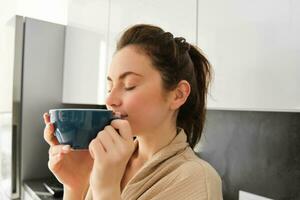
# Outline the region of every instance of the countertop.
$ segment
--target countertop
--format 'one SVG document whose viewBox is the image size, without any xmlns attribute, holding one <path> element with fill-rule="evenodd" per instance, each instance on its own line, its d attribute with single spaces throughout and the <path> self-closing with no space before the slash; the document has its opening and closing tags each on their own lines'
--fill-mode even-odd
<svg viewBox="0 0 300 200">
<path fill-rule="evenodd" d="M 36 180 L 29 180 L 24 182 L 23 184 L 24 190 L 28 196 L 29 194 L 32 199 L 33 200 L 61 200 L 64 198 L 60 197 L 62 198 L 53 197 L 49 191 L 48 193 L 48 191 L 43 184 L 44 182 L 48 180 L 49 179 L 38 179 Z"/>
</svg>

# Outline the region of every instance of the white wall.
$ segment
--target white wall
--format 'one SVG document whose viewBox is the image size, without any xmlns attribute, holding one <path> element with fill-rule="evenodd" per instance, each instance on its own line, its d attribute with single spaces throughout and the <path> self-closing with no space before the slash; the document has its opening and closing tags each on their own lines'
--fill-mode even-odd
<svg viewBox="0 0 300 200">
<path fill-rule="evenodd" d="M 67 16 L 68 0 L 15 0 L 17 1 L 17 5 L 16 12 L 20 15 L 38 19 L 42 19 L 42 20 L 66 25 L 67 23 Z"/>
<path fill-rule="evenodd" d="M 14 42 L 14 38 L 13 23 L 11 19 L 14 13 L 16 13 L 16 0 L 0 0 L 0 112 L 10 112 L 12 108 L 12 80 L 13 62 Z"/>
</svg>

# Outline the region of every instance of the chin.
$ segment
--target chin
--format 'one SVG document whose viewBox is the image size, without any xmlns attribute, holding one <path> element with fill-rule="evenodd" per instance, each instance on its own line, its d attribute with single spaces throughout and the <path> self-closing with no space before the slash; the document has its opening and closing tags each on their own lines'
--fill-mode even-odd
<svg viewBox="0 0 300 200">
<path fill-rule="evenodd" d="M 137 124 L 138 123 L 131 120 L 127 117 L 123 119 L 128 121 L 132 131 L 133 136 L 138 136 L 142 135 L 143 132 L 144 134 L 145 130 L 145 129 Z"/>
</svg>

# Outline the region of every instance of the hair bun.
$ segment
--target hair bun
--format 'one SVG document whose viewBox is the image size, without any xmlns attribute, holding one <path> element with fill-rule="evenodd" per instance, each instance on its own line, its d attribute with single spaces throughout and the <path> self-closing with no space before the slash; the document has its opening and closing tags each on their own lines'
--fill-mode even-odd
<svg viewBox="0 0 300 200">
<path fill-rule="evenodd" d="M 168 41 L 170 41 L 174 39 L 174 37 L 172 33 L 168 32 L 164 32 L 163 35 L 165 40 L 166 39 Z"/>
<path fill-rule="evenodd" d="M 190 49 L 190 45 L 187 41 L 186 43 L 186 39 L 182 37 L 175 37 L 174 39 L 175 41 L 179 47 L 180 50 L 181 48 L 183 52 L 189 51 Z"/>
</svg>

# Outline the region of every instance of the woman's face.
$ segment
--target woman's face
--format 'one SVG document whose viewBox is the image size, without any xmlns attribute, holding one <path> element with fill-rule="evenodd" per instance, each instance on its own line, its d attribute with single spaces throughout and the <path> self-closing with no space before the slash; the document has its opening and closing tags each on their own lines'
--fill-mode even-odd
<svg viewBox="0 0 300 200">
<path fill-rule="evenodd" d="M 129 121 L 134 135 L 139 135 L 145 132 L 150 132 L 159 128 L 168 118 L 172 112 L 169 108 L 167 93 L 162 89 L 162 81 L 160 73 L 153 67 L 150 58 L 139 50 L 134 46 L 127 46 L 118 51 L 114 56 L 108 73 L 108 95 L 106 100 L 107 108 L 116 112 L 120 112 L 123 118 Z"/>
</svg>

